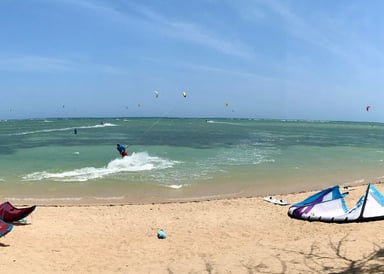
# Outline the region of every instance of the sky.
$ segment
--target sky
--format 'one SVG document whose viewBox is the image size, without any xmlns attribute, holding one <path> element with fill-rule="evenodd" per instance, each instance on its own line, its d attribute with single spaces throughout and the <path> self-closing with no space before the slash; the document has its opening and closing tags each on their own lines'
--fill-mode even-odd
<svg viewBox="0 0 384 274">
<path fill-rule="evenodd" d="M 271 119 L 291 119 L 384 122 L 384 5 L 384 1 L 330 0 L 317 1 L 297 0 L 201 0 L 187 1 L 179 0 L 145 1 L 113 0 L 0 0 L 0 119 L 46 118 L 53 117 L 213 117 Z M 372 106 L 367 112 L 366 105 Z"/>
</svg>

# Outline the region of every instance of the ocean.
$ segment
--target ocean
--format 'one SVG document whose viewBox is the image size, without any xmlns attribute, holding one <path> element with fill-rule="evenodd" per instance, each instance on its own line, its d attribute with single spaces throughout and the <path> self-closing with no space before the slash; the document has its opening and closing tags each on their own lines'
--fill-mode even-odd
<svg viewBox="0 0 384 274">
<path fill-rule="evenodd" d="M 349 185 L 380 181 L 384 175 L 384 124 L 376 123 L 240 119 L 123 118 L 75 118 L 61 119 L 0 120 L 0 198 L 19 204 L 115 204 L 183 201 L 229 197 L 244 197 L 260 195 L 272 195 L 317 189 L 338 184 Z M 128 145 L 128 156 L 123 159 L 115 148 L 117 143 Z"/>
</svg>

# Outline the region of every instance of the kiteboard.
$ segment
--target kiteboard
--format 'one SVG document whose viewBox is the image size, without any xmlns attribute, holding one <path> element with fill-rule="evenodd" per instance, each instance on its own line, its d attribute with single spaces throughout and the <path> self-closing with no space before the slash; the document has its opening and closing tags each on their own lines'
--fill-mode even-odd
<svg viewBox="0 0 384 274">
<path fill-rule="evenodd" d="M 279 205 L 288 205 L 290 204 L 286 201 L 281 199 L 276 199 L 276 198 L 272 196 L 268 196 L 263 198 L 264 201 Z"/>
<path fill-rule="evenodd" d="M 348 191 L 356 189 L 350 186 L 343 186 L 342 189 L 344 191 Z"/>
</svg>

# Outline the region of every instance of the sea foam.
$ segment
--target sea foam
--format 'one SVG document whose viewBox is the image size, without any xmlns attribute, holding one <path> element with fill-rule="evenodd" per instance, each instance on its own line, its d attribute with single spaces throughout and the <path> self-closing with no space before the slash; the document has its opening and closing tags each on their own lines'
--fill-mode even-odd
<svg viewBox="0 0 384 274">
<path fill-rule="evenodd" d="M 82 182 L 101 178 L 123 172 L 131 172 L 148 171 L 158 169 L 163 169 L 170 168 L 177 162 L 155 156 L 151 156 L 146 152 L 138 152 L 126 157 L 112 160 L 106 166 L 98 168 L 96 167 L 86 167 L 68 171 L 58 172 L 40 171 L 27 174 L 21 178 L 25 181 L 35 181 L 48 180 L 68 182 Z"/>
<path fill-rule="evenodd" d="M 89 129 L 96 128 L 113 127 L 118 126 L 118 125 L 111 123 L 102 123 L 104 124 L 100 124 L 87 126 L 71 127 L 59 128 L 46 129 L 30 131 L 17 132 L 17 133 L 10 134 L 10 136 L 27 135 L 33 134 L 44 133 L 58 132 L 65 131 L 71 131 L 75 129 Z"/>
</svg>

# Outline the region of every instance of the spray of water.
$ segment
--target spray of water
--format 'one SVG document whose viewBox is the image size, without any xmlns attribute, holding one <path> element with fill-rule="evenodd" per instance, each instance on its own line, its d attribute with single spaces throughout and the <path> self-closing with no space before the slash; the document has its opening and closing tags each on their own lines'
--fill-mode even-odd
<svg viewBox="0 0 384 274">
<path fill-rule="evenodd" d="M 85 167 L 68 171 L 57 172 L 43 171 L 34 172 L 23 176 L 23 180 L 28 181 L 37 181 L 48 180 L 68 182 L 82 182 L 105 177 L 124 172 L 132 172 L 149 171 L 159 169 L 171 168 L 177 162 L 155 156 L 151 156 L 146 152 L 138 152 L 126 157 L 113 160 L 103 167 Z"/>
</svg>

